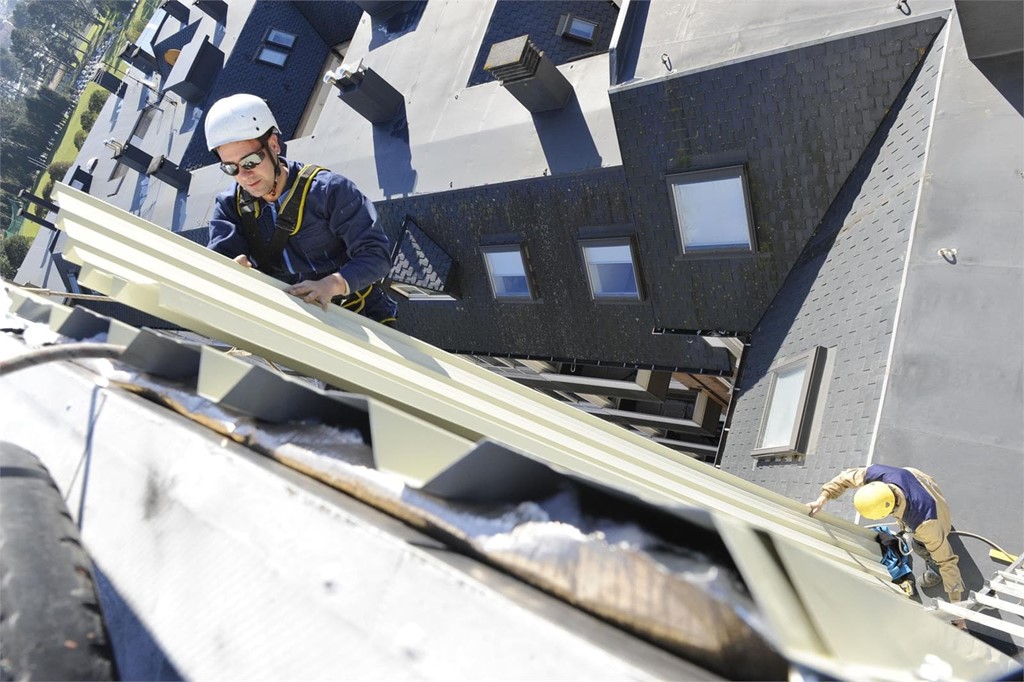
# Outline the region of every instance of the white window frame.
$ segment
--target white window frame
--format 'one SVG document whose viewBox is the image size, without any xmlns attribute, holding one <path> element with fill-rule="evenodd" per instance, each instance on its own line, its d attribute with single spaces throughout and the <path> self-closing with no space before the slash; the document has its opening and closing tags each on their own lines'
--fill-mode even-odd
<svg viewBox="0 0 1024 682">
<path fill-rule="evenodd" d="M 395 292 L 409 300 L 424 301 L 453 301 L 458 300 L 446 293 L 428 289 L 410 284 L 391 282 L 389 287 Z"/>
<path fill-rule="evenodd" d="M 826 349 L 820 346 L 794 356 L 777 360 L 768 370 L 769 384 L 757 437 L 752 457 L 802 456 L 807 454 L 816 406 L 821 398 L 819 393 L 826 356 Z M 772 415 L 772 411 L 779 376 L 802 367 L 804 372 L 794 411 L 793 422 L 789 430 L 789 438 L 785 443 L 767 446 L 763 445 Z"/>
<path fill-rule="evenodd" d="M 592 300 L 599 302 L 627 302 L 642 301 L 644 297 L 644 291 L 634 238 L 628 237 L 597 238 L 580 239 L 578 242 L 584 270 L 587 280 Z M 626 295 L 619 293 L 607 293 L 599 292 L 592 270 L 592 265 L 588 250 L 592 248 L 601 248 L 603 247 L 626 247 L 629 252 L 635 288 L 635 295 Z"/>
<path fill-rule="evenodd" d="M 521 243 L 513 244 L 491 245 L 481 246 L 485 266 L 491 291 L 495 300 L 506 301 L 530 301 L 536 299 L 536 292 L 525 245 Z M 512 294 L 499 292 L 495 284 L 495 278 L 506 275 L 494 273 L 489 255 L 501 253 L 518 253 L 522 267 L 522 275 L 525 279 L 527 291 L 523 293 L 516 293 Z"/>
<path fill-rule="evenodd" d="M 665 177 L 674 219 L 676 224 L 679 241 L 683 254 L 732 253 L 747 253 L 757 250 L 755 229 L 751 207 L 750 195 L 746 171 L 743 165 L 737 165 L 706 170 L 672 174 Z M 739 179 L 742 196 L 735 198 L 743 203 L 740 213 L 745 223 L 746 243 L 733 242 L 717 244 L 695 244 L 687 245 L 686 231 L 681 216 L 681 208 L 676 187 L 733 179 Z"/>
</svg>

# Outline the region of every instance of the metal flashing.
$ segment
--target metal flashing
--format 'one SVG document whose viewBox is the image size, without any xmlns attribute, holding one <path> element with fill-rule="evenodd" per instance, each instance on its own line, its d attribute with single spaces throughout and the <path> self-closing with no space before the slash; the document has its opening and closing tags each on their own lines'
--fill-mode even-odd
<svg viewBox="0 0 1024 682">
<path fill-rule="evenodd" d="M 948 20 L 951 9 L 938 9 L 916 13 L 910 17 L 905 17 L 880 24 L 858 28 L 801 41 L 785 42 L 780 46 L 746 54 L 730 59 L 725 59 L 687 69 L 679 70 L 672 68 L 666 73 L 655 77 L 634 79 L 620 84 L 612 84 L 609 88 L 610 93 L 630 90 L 704 72 L 717 70 L 729 66 L 849 38 L 856 37 L 906 25 L 924 22 L 934 19 Z"/>
</svg>

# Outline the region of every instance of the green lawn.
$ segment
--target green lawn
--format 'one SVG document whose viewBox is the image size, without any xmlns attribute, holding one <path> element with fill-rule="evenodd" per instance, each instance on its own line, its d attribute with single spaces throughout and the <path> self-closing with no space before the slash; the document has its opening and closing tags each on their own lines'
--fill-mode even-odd
<svg viewBox="0 0 1024 682">
<path fill-rule="evenodd" d="M 160 0 L 140 0 L 136 5 L 131 16 L 122 24 L 121 37 L 113 41 L 105 56 L 107 63 L 116 62 L 112 71 L 120 77 L 129 68 L 122 61 L 113 59 L 114 54 L 119 54 L 124 45 L 137 39 L 152 14 L 159 4 Z M 47 164 L 61 161 L 73 163 L 79 153 L 73 143 L 75 134 L 82 129 L 80 114 L 86 110 L 90 98 L 95 91 L 104 89 L 91 81 L 86 86 L 69 118 L 62 139 L 55 149 Z M 113 22 L 113 17 L 109 17 L 101 24 L 94 24 L 86 34 L 90 43 L 94 43 L 102 38 Z M 32 192 L 40 197 L 50 180 L 49 173 L 43 170 Z M 19 233 L 35 237 L 40 227 L 30 221 L 25 221 Z"/>
<path fill-rule="evenodd" d="M 89 99 L 95 91 L 107 92 L 96 83 L 90 82 L 85 87 L 80 98 L 70 116 L 62 138 L 51 157 L 50 162 L 64 162 L 73 163 L 77 157 L 78 151 L 74 145 L 74 136 L 82 127 L 80 115 L 83 111 L 87 110 Z M 49 171 L 43 170 L 32 193 L 41 196 L 50 179 Z M 25 221 L 19 233 L 34 237 L 40 227 L 31 221 Z"/>
</svg>

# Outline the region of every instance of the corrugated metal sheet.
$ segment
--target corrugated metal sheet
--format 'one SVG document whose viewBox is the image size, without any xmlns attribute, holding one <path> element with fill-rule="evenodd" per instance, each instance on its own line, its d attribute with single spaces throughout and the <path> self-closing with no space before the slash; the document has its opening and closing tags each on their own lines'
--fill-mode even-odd
<svg viewBox="0 0 1024 682">
<path fill-rule="evenodd" d="M 286 295 L 281 284 L 78 191 L 58 185 L 59 227 L 69 235 L 68 258 L 82 265 L 81 282 L 127 304 L 363 396 L 381 406 L 380 429 L 370 423 L 378 465 L 401 475 L 410 486 L 420 486 L 454 469 L 472 448 L 489 441 L 556 469 L 671 510 L 696 507 L 709 513 L 788 659 L 839 675 L 903 680 L 929 671 L 929 656 L 940 655 L 951 677 L 977 678 L 1003 673 L 1013 662 L 931 615 L 890 588 L 872 532 L 830 517 L 810 519 L 801 504 L 703 464 L 670 459 L 663 447 L 393 330 L 335 307 L 326 312 Z M 234 392 L 257 397 L 261 392 L 235 390 L 252 372 L 212 362 L 208 378 L 200 380 L 199 392 L 216 400 Z M 888 626 L 906 634 L 900 647 L 881 640 L 876 625 L 883 610 Z"/>
</svg>

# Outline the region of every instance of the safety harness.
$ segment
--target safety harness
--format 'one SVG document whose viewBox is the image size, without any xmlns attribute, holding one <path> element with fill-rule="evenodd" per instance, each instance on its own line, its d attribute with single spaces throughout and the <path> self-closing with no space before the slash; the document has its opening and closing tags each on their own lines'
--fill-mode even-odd
<svg viewBox="0 0 1024 682">
<path fill-rule="evenodd" d="M 260 202 L 240 186 L 236 186 L 235 200 L 241 228 L 257 267 L 261 271 L 272 276 L 283 273 L 281 258 L 288 239 L 298 233 L 301 228 L 306 200 L 309 190 L 316 175 L 325 168 L 307 163 L 300 171 L 291 192 L 282 204 L 277 215 L 274 232 L 269 241 L 264 239 L 259 229 L 258 222 L 261 211 Z"/>
<path fill-rule="evenodd" d="M 261 209 L 259 201 L 240 186 L 236 186 L 235 200 L 241 228 L 257 267 L 261 271 L 271 276 L 286 274 L 281 262 L 283 251 L 289 239 L 300 231 L 307 197 L 315 176 L 326 168 L 307 163 L 300 170 L 292 190 L 282 204 L 278 212 L 273 233 L 269 241 L 264 239 L 258 225 Z M 347 297 L 336 297 L 331 301 L 356 313 L 362 312 L 375 285 L 371 284 L 362 290 L 353 292 Z M 394 316 L 378 320 L 392 327 L 395 322 Z"/>
</svg>

